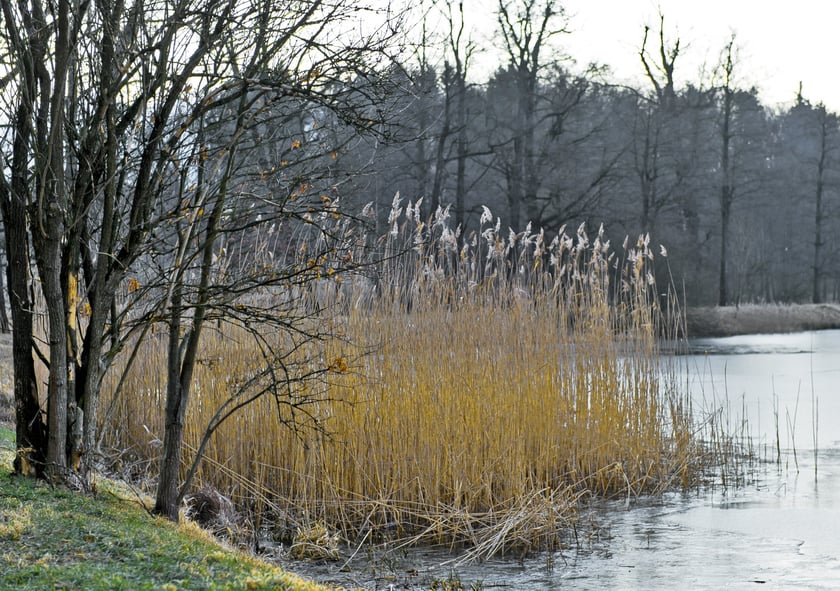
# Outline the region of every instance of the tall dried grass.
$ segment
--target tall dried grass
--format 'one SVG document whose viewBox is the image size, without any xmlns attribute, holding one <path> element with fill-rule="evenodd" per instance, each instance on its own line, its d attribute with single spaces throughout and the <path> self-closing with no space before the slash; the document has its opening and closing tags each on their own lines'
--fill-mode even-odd
<svg viewBox="0 0 840 591">
<path fill-rule="evenodd" d="M 463 237 L 449 225 L 445 209 L 426 222 L 419 218 L 420 203 L 404 207 L 395 197 L 387 235 L 353 256 L 376 260 L 353 277 L 339 274 L 317 282 L 315 292 L 335 338 L 304 343 L 298 352 L 303 366 L 320 363 L 321 378 L 288 392 L 289 400 L 307 401 L 304 410 L 265 395 L 237 412 L 217 430 L 207 449 L 197 482 L 229 492 L 255 512 L 289 524 L 326 523 L 352 541 L 392 538 L 470 545 L 479 553 L 553 546 L 574 523 L 576 505 L 584 495 L 637 495 L 695 483 L 702 469 L 703 454 L 691 431 L 690 403 L 679 395 L 660 363 L 659 337 L 674 326 L 664 324 L 652 272 L 654 254 L 645 237 L 614 252 L 600 230 L 591 240 L 582 226 L 570 236 L 562 228 L 548 244 L 543 231 L 502 234 L 486 208 L 477 231 Z M 115 406 L 106 441 L 113 447 L 133 450 L 140 457 L 156 456 L 156 434 L 162 433 L 164 346 L 153 337 L 145 345 Z M 214 412 L 263 361 L 245 330 L 230 327 L 207 334 L 186 433 L 187 444 L 194 450 Z M 264 335 L 281 348 L 286 334 Z M 317 426 L 290 431 L 289 425 Z"/>
</svg>

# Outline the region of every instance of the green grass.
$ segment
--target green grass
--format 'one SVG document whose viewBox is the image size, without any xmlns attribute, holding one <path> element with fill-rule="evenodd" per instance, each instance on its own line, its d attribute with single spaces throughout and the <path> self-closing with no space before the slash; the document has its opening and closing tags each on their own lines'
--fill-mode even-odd
<svg viewBox="0 0 840 591">
<path fill-rule="evenodd" d="M 15 432 L 0 427 L 0 589 L 55 590 L 213 590 L 263 589 L 313 591 L 326 589 L 239 552 L 223 548 L 205 532 L 190 524 L 178 525 L 152 517 L 115 482 L 99 481 L 97 495 L 91 496 L 51 487 L 43 482 L 11 475 Z"/>
</svg>

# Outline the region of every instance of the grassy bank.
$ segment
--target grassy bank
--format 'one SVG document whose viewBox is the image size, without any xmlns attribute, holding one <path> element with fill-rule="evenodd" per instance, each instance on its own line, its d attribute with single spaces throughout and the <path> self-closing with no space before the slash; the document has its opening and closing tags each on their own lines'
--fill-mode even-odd
<svg viewBox="0 0 840 591">
<path fill-rule="evenodd" d="M 99 481 L 97 496 L 91 496 L 49 487 L 45 483 L 10 475 L 15 435 L 12 431 L 0 427 L 0 535 L 0 589 L 105 591 L 122 590 L 268 590 L 313 591 L 326 589 L 245 555 L 222 547 L 206 533 L 192 525 L 176 526 L 167 521 L 152 518 L 127 491 L 108 481 Z"/>
</svg>

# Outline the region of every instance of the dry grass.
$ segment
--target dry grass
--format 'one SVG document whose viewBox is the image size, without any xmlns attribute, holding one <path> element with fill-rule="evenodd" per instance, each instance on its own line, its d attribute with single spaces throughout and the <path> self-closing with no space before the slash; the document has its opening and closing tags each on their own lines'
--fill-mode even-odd
<svg viewBox="0 0 840 591">
<path fill-rule="evenodd" d="M 688 334 L 693 337 L 717 337 L 744 334 L 773 333 L 783 333 L 840 328 L 840 307 L 835 304 L 759 304 L 749 304 L 738 306 L 693 308 L 686 312 Z"/>
<path fill-rule="evenodd" d="M 378 264 L 354 279 L 337 275 L 318 287 L 322 305 L 328 304 L 331 339 L 306 343 L 299 351 L 300 368 L 319 364 L 320 378 L 287 393 L 287 401 L 306 401 L 298 410 L 273 395 L 261 397 L 221 425 L 208 448 L 198 482 L 229 492 L 256 515 L 272 515 L 277 527 L 290 533 L 324 523 L 351 541 L 390 539 L 470 545 L 479 554 L 556 545 L 574 521 L 579 499 L 589 494 L 633 496 L 696 483 L 702 469 L 702 454 L 691 431 L 690 404 L 680 397 L 660 363 L 659 338 L 664 329 L 650 271 L 654 256 L 644 238 L 615 254 L 601 233 L 591 241 L 582 227 L 570 237 L 561 229 L 549 245 L 540 231 L 503 236 L 486 211 L 479 231 L 464 238 L 448 227 L 445 211 L 426 225 L 410 203 L 405 213 L 395 200 L 391 233 L 378 242 Z M 107 443 L 141 458 L 154 457 L 162 430 L 164 339 L 153 336 L 145 346 L 113 411 L 115 429 L 107 433 Z M 228 328 L 208 334 L 188 420 L 187 444 L 194 449 L 213 413 L 264 361 L 244 330 Z M 288 335 L 264 335 L 281 348 Z M 290 424 L 315 426 L 292 432 Z"/>
</svg>

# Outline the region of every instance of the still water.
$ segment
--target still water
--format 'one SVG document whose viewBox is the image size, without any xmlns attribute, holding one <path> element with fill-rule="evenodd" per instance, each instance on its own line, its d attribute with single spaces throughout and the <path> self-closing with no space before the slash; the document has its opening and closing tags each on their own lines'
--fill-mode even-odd
<svg viewBox="0 0 840 591">
<path fill-rule="evenodd" d="M 717 412 L 730 431 L 749 435 L 759 458 L 782 461 L 761 464 L 743 487 L 687 495 L 671 494 L 630 504 L 604 503 L 590 510 L 600 526 L 596 535 L 583 542 L 579 549 L 530 557 L 524 560 L 500 559 L 472 565 L 457 565 L 449 554 L 428 551 L 354 559 L 351 572 L 338 572 L 338 566 L 294 563 L 285 566 L 319 580 L 374 589 L 430 589 L 430 581 L 457 578 L 464 588 L 535 590 L 566 589 L 634 589 L 657 590 L 688 589 L 840 589 L 840 330 L 777 335 L 753 335 L 692 341 L 689 355 L 678 357 L 678 382 L 690 391 L 697 412 Z"/>
</svg>

